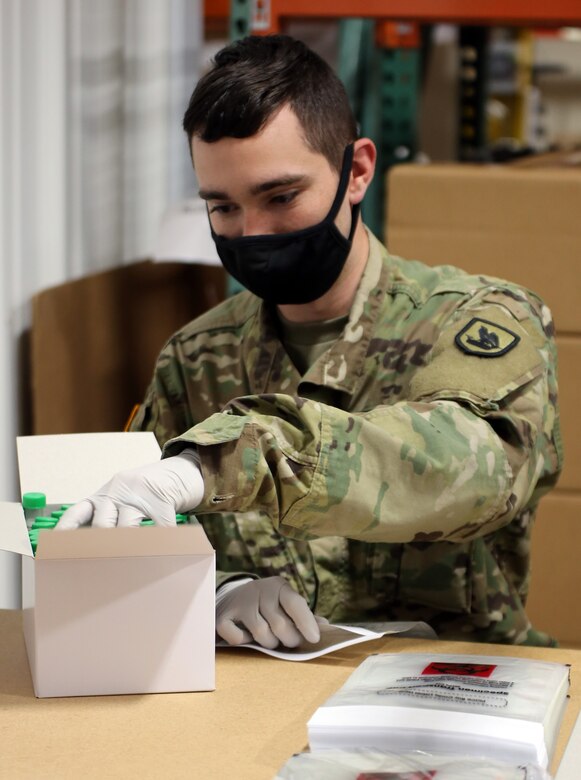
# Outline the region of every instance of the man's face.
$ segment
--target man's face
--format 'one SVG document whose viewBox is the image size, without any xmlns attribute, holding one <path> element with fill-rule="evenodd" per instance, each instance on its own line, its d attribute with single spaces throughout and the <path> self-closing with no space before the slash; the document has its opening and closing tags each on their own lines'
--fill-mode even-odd
<svg viewBox="0 0 581 780">
<path fill-rule="evenodd" d="M 242 236 L 273 234 L 290 232 L 317 224 L 327 215 L 335 197 L 340 176 L 322 154 L 313 151 L 304 140 L 301 125 L 290 107 L 283 107 L 257 135 L 242 139 L 227 137 L 209 144 L 194 136 L 192 144 L 192 153 L 201 195 L 207 202 L 213 229 L 217 234 L 230 238 Z M 344 235 L 348 235 L 351 223 L 350 203 L 347 195 L 336 219 L 337 226 Z"/>
</svg>

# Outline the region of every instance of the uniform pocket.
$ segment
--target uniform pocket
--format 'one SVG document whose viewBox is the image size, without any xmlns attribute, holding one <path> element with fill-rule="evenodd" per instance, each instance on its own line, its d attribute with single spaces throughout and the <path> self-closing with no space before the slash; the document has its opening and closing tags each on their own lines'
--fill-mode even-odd
<svg viewBox="0 0 581 780">
<path fill-rule="evenodd" d="M 473 542 L 463 544 L 444 542 L 416 543 L 403 545 L 399 585 L 399 599 L 405 603 L 412 603 L 430 607 L 444 611 L 467 613 L 471 611 L 472 593 L 472 564 Z"/>
</svg>

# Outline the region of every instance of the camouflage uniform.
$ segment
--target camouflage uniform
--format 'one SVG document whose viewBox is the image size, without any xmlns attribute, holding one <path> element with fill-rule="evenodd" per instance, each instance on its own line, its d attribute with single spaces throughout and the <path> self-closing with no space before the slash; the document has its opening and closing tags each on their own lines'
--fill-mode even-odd
<svg viewBox="0 0 581 780">
<path fill-rule="evenodd" d="M 534 294 L 499 279 L 468 275 L 448 265 L 435 268 L 391 256 L 371 234 L 369 258 L 342 337 L 300 377 L 279 339 L 276 318 L 260 300 L 244 291 L 185 326 L 163 347 L 147 397 L 132 427 L 154 432 L 168 456 L 193 443 L 198 445 L 205 485 L 205 497 L 197 512 L 217 552 L 220 583 L 244 571 L 263 577 L 281 573 L 317 612 L 334 621 L 408 619 L 426 619 L 442 636 L 492 642 L 550 644 L 552 639 L 531 627 L 524 610 L 529 581 L 530 537 L 538 499 L 555 484 L 561 465 L 553 327 L 549 310 Z"/>
</svg>

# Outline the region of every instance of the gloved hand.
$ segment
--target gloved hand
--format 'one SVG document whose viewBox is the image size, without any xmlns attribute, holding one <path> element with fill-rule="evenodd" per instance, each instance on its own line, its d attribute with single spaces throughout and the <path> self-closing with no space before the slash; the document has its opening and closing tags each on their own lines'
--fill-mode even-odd
<svg viewBox="0 0 581 780">
<path fill-rule="evenodd" d="M 94 494 L 66 510 L 56 527 L 57 530 L 69 530 L 91 522 L 94 527 L 137 526 L 143 518 L 151 518 L 157 525 L 168 526 L 176 524 L 175 514 L 192 510 L 199 504 L 203 496 L 204 487 L 195 452 L 185 450 L 178 455 L 144 466 L 120 472 Z"/>
<path fill-rule="evenodd" d="M 318 623 L 303 597 L 292 588 L 285 579 L 279 576 L 275 576 L 262 579 L 250 581 L 228 590 L 222 597 L 218 594 L 216 610 L 216 633 L 232 646 L 255 641 L 268 649 L 274 649 L 280 643 L 287 647 L 296 647 L 303 638 L 310 642 L 318 642 L 320 638 Z"/>
</svg>

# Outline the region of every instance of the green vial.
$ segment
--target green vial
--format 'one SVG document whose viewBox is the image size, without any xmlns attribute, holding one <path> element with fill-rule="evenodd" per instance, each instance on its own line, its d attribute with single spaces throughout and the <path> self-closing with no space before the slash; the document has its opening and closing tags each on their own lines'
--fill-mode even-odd
<svg viewBox="0 0 581 780">
<path fill-rule="evenodd" d="M 33 553 L 34 554 L 36 554 L 37 547 L 38 541 L 38 530 L 29 530 L 29 538 L 31 545 Z"/>
<path fill-rule="evenodd" d="M 140 524 L 142 526 L 151 526 L 155 525 L 154 521 L 152 519 L 146 518 L 142 520 Z"/>
<path fill-rule="evenodd" d="M 42 515 L 46 505 L 46 496 L 44 493 L 36 492 L 29 492 L 22 495 L 22 504 L 25 516 L 27 527 L 31 528 L 36 516 Z"/>
<path fill-rule="evenodd" d="M 55 527 L 58 522 L 58 518 L 51 517 L 37 516 L 34 521 L 32 526 L 32 530 L 45 529 L 50 529 Z"/>
</svg>

